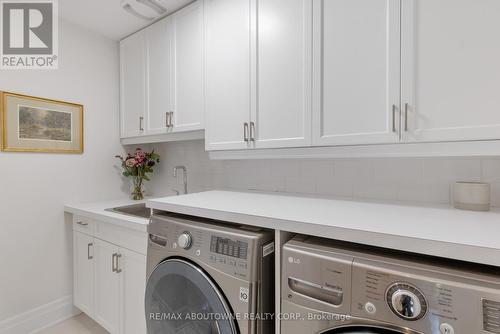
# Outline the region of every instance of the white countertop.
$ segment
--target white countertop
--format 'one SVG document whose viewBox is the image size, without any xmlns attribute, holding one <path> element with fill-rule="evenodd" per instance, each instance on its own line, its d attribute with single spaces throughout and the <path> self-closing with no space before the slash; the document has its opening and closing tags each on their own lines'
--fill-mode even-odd
<svg viewBox="0 0 500 334">
<path fill-rule="evenodd" d="M 209 191 L 200 193 L 147 200 L 147 206 L 154 209 L 263 227 L 296 233 L 300 233 L 406 251 L 492 265 L 500 266 L 500 209 L 489 212 L 474 212 L 457 210 L 448 206 L 420 206 L 397 203 L 380 203 L 301 197 L 274 194 L 221 191 Z"/>
<path fill-rule="evenodd" d="M 69 204 L 65 205 L 64 210 L 66 212 L 94 219 L 140 231 L 147 231 L 147 227 L 149 223 L 149 219 L 127 215 L 114 212 L 108 211 L 106 209 L 143 203 L 146 200 L 138 201 L 127 199 L 122 200 L 100 201 L 99 202 L 83 203 Z"/>
</svg>

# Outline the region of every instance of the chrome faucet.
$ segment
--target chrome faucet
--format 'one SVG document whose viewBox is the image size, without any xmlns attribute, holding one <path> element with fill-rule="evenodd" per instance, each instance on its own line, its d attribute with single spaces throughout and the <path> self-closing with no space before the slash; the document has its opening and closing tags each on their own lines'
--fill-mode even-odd
<svg viewBox="0 0 500 334">
<path fill-rule="evenodd" d="M 177 177 L 177 172 L 179 169 L 183 171 L 184 192 L 184 194 L 186 194 L 188 193 L 187 180 L 187 170 L 185 166 L 177 166 L 173 168 L 173 176 L 176 177 Z"/>
</svg>

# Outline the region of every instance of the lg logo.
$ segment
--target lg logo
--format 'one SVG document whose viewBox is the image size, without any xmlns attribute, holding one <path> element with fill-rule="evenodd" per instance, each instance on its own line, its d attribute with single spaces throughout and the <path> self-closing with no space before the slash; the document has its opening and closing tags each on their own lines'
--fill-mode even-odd
<svg viewBox="0 0 500 334">
<path fill-rule="evenodd" d="M 55 68 L 54 62 L 57 58 L 57 3 L 53 0 L 34 0 L 29 2 L 25 1 L 0 0 L 1 7 L 2 29 L 2 68 Z"/>
</svg>

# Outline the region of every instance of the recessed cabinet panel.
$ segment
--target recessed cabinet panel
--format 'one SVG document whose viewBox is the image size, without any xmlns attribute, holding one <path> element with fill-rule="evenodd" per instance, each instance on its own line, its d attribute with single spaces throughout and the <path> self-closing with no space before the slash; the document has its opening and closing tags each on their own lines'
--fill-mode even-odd
<svg viewBox="0 0 500 334">
<path fill-rule="evenodd" d="M 312 0 L 258 0 L 258 23 L 257 27 L 258 35 L 258 74 L 257 78 L 258 92 L 258 104 L 256 115 L 252 118 L 255 122 L 255 148 L 284 147 L 294 147 L 307 146 L 311 144 L 311 127 L 312 39 Z"/>
<path fill-rule="evenodd" d="M 73 258 L 74 262 L 74 305 L 90 316 L 94 316 L 94 237 L 75 231 L 73 233 L 73 240 L 74 254 Z"/>
<path fill-rule="evenodd" d="M 114 254 L 119 254 L 119 248 L 112 244 L 95 238 L 95 273 L 96 277 L 95 286 L 95 320 L 102 326 L 112 334 L 119 333 L 120 325 L 120 276 L 114 269 L 116 265 L 116 260 Z"/>
<path fill-rule="evenodd" d="M 122 312 L 122 328 L 120 333 L 125 334 L 146 334 L 146 322 L 144 304 L 146 281 L 146 256 L 121 248 L 120 251 L 121 256 L 119 266 L 121 278 L 121 294 L 122 298 L 121 302 Z"/>
<path fill-rule="evenodd" d="M 171 83 L 172 79 L 171 62 L 171 22 L 170 18 L 166 18 L 147 28 L 145 32 L 147 37 L 147 73 L 148 83 L 147 87 L 148 105 L 147 130 L 147 134 L 154 134 L 165 133 L 167 129 L 166 121 L 168 112 L 172 111 L 172 100 Z"/>
<path fill-rule="evenodd" d="M 403 131 L 404 140 L 410 142 L 458 141 L 465 140 L 500 139 L 500 134 L 500 1 L 494 0 L 412 0 L 403 2 L 403 103 L 408 103 L 407 112 L 408 118 L 404 123 L 407 131 Z"/>
<path fill-rule="evenodd" d="M 315 2 L 314 58 L 315 62 L 314 77 L 314 105 L 313 124 L 315 145 L 337 145 L 390 143 L 399 141 L 400 67 L 400 0 L 325 0 Z"/>
<path fill-rule="evenodd" d="M 174 88 L 173 111 L 172 120 L 173 124 L 172 131 L 177 132 L 203 129 L 204 113 L 203 86 L 203 2 L 200 0 L 174 14 L 172 18 L 174 52 L 173 65 L 172 70 L 174 74 Z"/>
<path fill-rule="evenodd" d="M 205 0 L 205 52 L 206 132 L 206 146 L 207 150 L 242 149 L 247 148 L 248 144 L 244 139 L 245 128 L 244 123 L 249 121 L 251 104 L 250 79 L 251 66 L 250 51 L 250 0 Z"/>
<path fill-rule="evenodd" d="M 144 33 L 139 32 L 125 39 L 120 42 L 120 111 L 121 133 L 122 138 L 138 136 L 144 133 L 145 125 L 146 95 L 146 53 Z"/>
</svg>

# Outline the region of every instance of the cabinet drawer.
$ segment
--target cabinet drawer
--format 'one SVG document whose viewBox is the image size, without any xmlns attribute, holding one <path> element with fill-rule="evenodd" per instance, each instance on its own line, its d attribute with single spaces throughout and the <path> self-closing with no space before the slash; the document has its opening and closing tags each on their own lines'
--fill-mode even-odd
<svg viewBox="0 0 500 334">
<path fill-rule="evenodd" d="M 92 235 L 96 232 L 95 231 L 96 222 L 89 218 L 77 215 L 73 215 L 73 230 L 76 231 L 91 235 Z"/>
<path fill-rule="evenodd" d="M 95 237 L 108 242 L 133 251 L 145 255 L 147 252 L 148 235 L 147 232 L 142 232 L 133 230 L 116 225 L 103 222 L 98 222 L 95 226 Z"/>
</svg>

